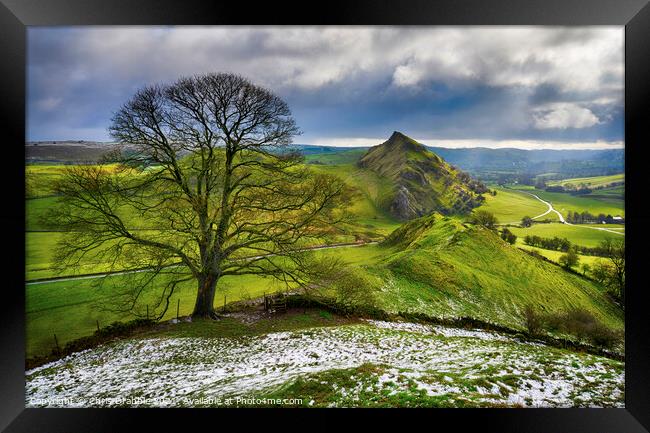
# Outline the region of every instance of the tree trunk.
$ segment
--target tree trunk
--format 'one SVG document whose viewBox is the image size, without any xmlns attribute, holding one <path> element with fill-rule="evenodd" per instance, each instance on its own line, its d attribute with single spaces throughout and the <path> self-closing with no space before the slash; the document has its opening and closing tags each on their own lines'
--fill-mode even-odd
<svg viewBox="0 0 650 433">
<path fill-rule="evenodd" d="M 199 279 L 197 295 L 196 301 L 192 317 L 213 318 L 215 314 L 214 307 L 214 299 L 216 291 L 217 280 L 219 279 L 217 275 L 207 275 Z"/>
</svg>

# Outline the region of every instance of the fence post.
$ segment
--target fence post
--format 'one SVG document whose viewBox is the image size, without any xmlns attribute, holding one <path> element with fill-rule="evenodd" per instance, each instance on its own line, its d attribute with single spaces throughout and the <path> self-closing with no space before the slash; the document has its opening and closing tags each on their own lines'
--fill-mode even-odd
<svg viewBox="0 0 650 433">
<path fill-rule="evenodd" d="M 180 299 L 179 300 L 178 298 L 177 303 L 177 313 L 176 318 L 178 321 L 179 315 Z"/>
<path fill-rule="evenodd" d="M 58 342 L 58 340 L 55 333 L 54 334 L 54 338 L 57 351 L 58 352 L 60 352 L 60 348 Z"/>
<path fill-rule="evenodd" d="M 149 308 L 147 303 L 146 308 L 146 318 L 149 319 Z"/>
<path fill-rule="evenodd" d="M 99 332 L 100 330 L 100 328 L 98 320 L 96 320 L 97 331 Z"/>
</svg>

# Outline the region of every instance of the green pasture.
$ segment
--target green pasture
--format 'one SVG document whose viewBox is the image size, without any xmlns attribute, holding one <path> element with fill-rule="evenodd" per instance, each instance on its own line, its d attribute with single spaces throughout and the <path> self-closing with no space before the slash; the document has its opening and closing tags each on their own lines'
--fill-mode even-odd
<svg viewBox="0 0 650 433">
<path fill-rule="evenodd" d="M 90 335 L 96 330 L 98 320 L 101 328 L 115 321 L 125 321 L 135 319 L 137 315 L 130 313 L 120 313 L 106 309 L 116 302 L 118 293 L 134 283 L 134 278 L 145 278 L 148 274 L 144 272 L 136 274 L 110 276 L 88 279 L 77 279 L 26 284 L 27 357 L 49 353 L 54 345 L 54 333 L 61 346 L 71 340 Z M 223 277 L 218 283 L 215 307 L 222 306 L 225 300 L 227 304 L 237 301 L 260 297 L 264 294 L 285 290 L 285 285 L 274 278 L 251 275 Z M 376 245 L 319 250 L 315 253 L 320 257 L 333 256 L 340 258 L 350 265 L 366 265 L 378 262 L 384 253 L 383 249 Z M 180 285 L 178 290 L 170 299 L 170 308 L 162 320 L 175 318 L 177 303 L 180 299 L 180 316 L 189 315 L 193 309 L 196 293 L 195 282 L 189 281 Z M 151 305 L 150 315 L 154 315 L 153 306 L 156 301 L 156 293 L 148 292 L 137 302 L 136 311 L 142 315 L 146 315 L 146 306 Z M 165 277 L 159 277 L 161 288 Z"/>
<path fill-rule="evenodd" d="M 522 241 L 521 245 L 518 240 L 517 245 L 523 249 L 537 252 L 543 256 L 556 263 L 559 263 L 559 259 L 565 253 L 558 251 L 548 250 L 527 245 L 525 245 Z M 604 258 L 595 256 L 578 255 L 579 257 L 579 264 L 575 269 L 580 272 L 581 272 L 580 266 L 585 263 L 593 267 L 596 264 L 601 261 L 605 260 Z"/>
<path fill-rule="evenodd" d="M 580 225 L 570 225 L 558 223 L 539 223 L 527 228 L 513 227 L 508 227 L 514 234 L 518 236 L 518 241 L 523 242 L 523 238 L 528 235 L 532 236 L 535 235 L 546 238 L 558 237 L 567 239 L 574 244 L 590 247 L 596 247 L 602 240 L 609 239 L 616 240 L 621 239 L 625 236 Z M 602 225 L 604 228 L 609 226 Z"/>
<path fill-rule="evenodd" d="M 313 154 L 305 156 L 305 161 L 310 164 L 318 165 L 322 164 L 327 165 L 352 164 L 359 160 L 367 151 L 367 149 L 351 149 L 349 150 L 344 150 L 339 152 L 331 153 Z"/>
<path fill-rule="evenodd" d="M 549 208 L 546 205 L 533 197 L 518 191 L 492 186 L 490 187 L 498 192 L 495 197 L 490 194 L 484 194 L 485 202 L 479 209 L 488 211 L 494 214 L 500 224 L 519 223 L 524 216 L 534 217 L 543 213 Z M 549 213 L 542 218 L 557 219 L 557 215 L 553 213 Z"/>
<path fill-rule="evenodd" d="M 587 177 L 579 178 L 571 178 L 558 181 L 552 181 L 548 182 L 548 185 L 555 185 L 568 186 L 566 185 L 580 186 L 584 185 L 590 188 L 601 187 L 609 185 L 615 182 L 624 182 L 626 176 L 622 173 L 620 174 L 604 176 Z"/>
<path fill-rule="evenodd" d="M 567 193 L 549 192 L 535 188 L 531 186 L 519 185 L 510 186 L 514 189 L 530 192 L 551 203 L 556 210 L 566 217 L 568 211 L 579 212 L 587 211 L 595 215 L 602 213 L 606 215 L 610 215 L 615 216 L 619 215 L 624 217 L 624 202 L 623 198 L 595 198 L 587 196 L 575 196 Z"/>
</svg>

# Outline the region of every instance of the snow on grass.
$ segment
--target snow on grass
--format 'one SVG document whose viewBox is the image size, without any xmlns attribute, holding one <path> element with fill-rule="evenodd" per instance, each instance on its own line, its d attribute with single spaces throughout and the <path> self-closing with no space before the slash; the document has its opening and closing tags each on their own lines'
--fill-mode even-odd
<svg viewBox="0 0 650 433">
<path fill-rule="evenodd" d="M 348 405 L 357 405 L 364 393 L 386 391 L 390 396 L 400 392 L 420 392 L 427 396 L 453 395 L 460 399 L 469 396 L 474 402 L 531 406 L 623 406 L 623 363 L 600 357 L 525 344 L 495 333 L 475 330 L 470 331 L 418 324 L 370 321 L 366 324 L 312 329 L 235 338 L 158 338 L 120 341 L 81 352 L 26 372 L 26 403 L 28 407 L 155 406 L 183 406 L 220 405 L 215 400 L 262 395 L 296 380 L 335 370 L 355 368 L 365 364 L 384 366 L 370 381 L 359 379 L 358 385 L 351 388 L 335 387 L 341 398 Z"/>
</svg>

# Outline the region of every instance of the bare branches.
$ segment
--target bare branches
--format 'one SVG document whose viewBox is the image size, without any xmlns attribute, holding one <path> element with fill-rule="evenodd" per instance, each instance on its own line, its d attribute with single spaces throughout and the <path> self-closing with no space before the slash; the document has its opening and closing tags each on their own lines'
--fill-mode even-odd
<svg viewBox="0 0 650 433">
<path fill-rule="evenodd" d="M 165 305 L 180 282 L 193 277 L 198 283 L 196 314 L 211 314 L 216 285 L 221 275 L 262 274 L 290 280 L 302 264 L 297 249 L 327 234 L 333 223 L 345 218 L 340 209 L 344 201 L 345 183 L 331 176 L 317 175 L 302 165 L 302 156 L 285 148 L 299 132 L 288 105 L 272 93 L 234 74 L 207 74 L 180 79 L 169 85 L 156 85 L 143 88 L 113 116 L 110 133 L 118 142 L 122 152 L 111 154 L 112 165 L 71 168 L 56 188 L 61 203 L 49 216 L 57 225 L 72 234 L 60 243 L 59 257 L 62 266 L 73 266 L 90 259 L 123 269 L 148 267 L 155 276 L 172 263 L 181 263 L 183 272 L 176 271 L 165 284 L 157 283 L 160 305 Z M 138 288 L 151 287 L 157 279 L 144 278 L 134 286 L 128 306 L 133 309 L 139 296 Z M 256 254 L 261 257 L 242 261 L 241 257 Z"/>
</svg>

